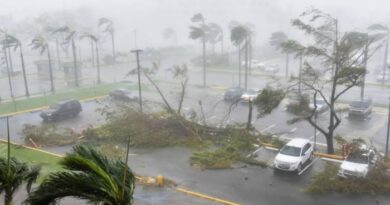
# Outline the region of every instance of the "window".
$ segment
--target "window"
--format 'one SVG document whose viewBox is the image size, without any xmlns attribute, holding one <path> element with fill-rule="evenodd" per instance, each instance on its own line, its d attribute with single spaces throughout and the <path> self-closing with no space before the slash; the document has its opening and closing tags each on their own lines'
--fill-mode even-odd
<svg viewBox="0 0 390 205">
<path fill-rule="evenodd" d="M 307 152 L 307 151 L 311 146 L 310 142 L 309 144 L 308 142 L 304 147 L 302 151 L 302 155 Z"/>
</svg>

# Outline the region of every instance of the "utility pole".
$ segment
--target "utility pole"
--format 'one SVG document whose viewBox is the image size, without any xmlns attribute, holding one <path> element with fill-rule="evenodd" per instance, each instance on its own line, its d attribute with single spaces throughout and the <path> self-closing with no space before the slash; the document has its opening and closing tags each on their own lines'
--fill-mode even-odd
<svg viewBox="0 0 390 205">
<path fill-rule="evenodd" d="M 136 53 L 137 67 L 138 83 L 139 98 L 139 102 L 140 112 L 143 113 L 142 106 L 142 100 L 141 85 L 140 66 L 139 57 L 139 53 L 143 51 L 139 49 L 135 49 L 137 50 L 131 50 L 132 53 Z"/>
<path fill-rule="evenodd" d="M 390 97 L 389 99 L 389 106 L 388 110 L 389 108 L 388 117 L 387 131 L 386 146 L 386 150 L 385 155 L 387 158 L 388 152 L 389 137 L 390 131 Z"/>
</svg>

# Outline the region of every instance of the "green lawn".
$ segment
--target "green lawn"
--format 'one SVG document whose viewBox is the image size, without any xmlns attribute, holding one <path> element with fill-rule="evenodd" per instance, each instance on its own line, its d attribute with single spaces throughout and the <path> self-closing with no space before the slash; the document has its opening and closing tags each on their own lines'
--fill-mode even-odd
<svg viewBox="0 0 390 205">
<path fill-rule="evenodd" d="M 26 110 L 43 107 L 44 106 L 48 106 L 60 100 L 71 99 L 71 98 L 80 100 L 99 96 L 106 95 L 113 89 L 118 88 L 126 88 L 130 90 L 133 90 L 137 88 L 137 84 L 119 83 L 111 83 L 109 84 L 103 84 L 90 87 L 85 87 L 58 92 L 54 94 L 50 94 L 37 97 L 33 97 L 25 99 L 17 100 L 13 102 L 5 102 L 0 104 L 0 115 L 2 115 L 14 112 Z"/>
<path fill-rule="evenodd" d="M 39 181 L 43 181 L 41 180 L 50 173 L 62 170 L 61 166 L 58 163 L 61 158 L 41 152 L 25 148 L 19 146 L 11 145 L 11 156 L 16 158 L 21 161 L 24 162 L 28 163 L 30 165 L 37 165 L 41 166 L 41 169 Z M 0 156 L 2 157 L 6 157 L 7 155 L 7 145 L 4 143 L 0 143 Z"/>
</svg>

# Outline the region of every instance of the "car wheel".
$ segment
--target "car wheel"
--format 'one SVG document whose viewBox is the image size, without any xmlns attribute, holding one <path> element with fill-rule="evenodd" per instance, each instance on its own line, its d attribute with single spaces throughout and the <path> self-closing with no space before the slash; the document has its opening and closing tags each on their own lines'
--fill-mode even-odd
<svg viewBox="0 0 390 205">
<path fill-rule="evenodd" d="M 296 173 L 300 173 L 302 170 L 302 166 L 301 162 L 298 166 L 296 171 L 298 172 Z"/>
</svg>

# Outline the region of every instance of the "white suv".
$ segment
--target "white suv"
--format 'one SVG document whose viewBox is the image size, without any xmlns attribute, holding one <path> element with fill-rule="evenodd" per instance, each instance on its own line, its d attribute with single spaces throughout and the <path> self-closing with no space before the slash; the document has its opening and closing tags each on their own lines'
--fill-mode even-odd
<svg viewBox="0 0 390 205">
<path fill-rule="evenodd" d="M 350 153 L 347 157 L 342 163 L 338 172 L 338 176 L 345 178 L 365 178 L 370 169 L 374 167 L 377 161 L 377 155 L 376 155 L 374 150 L 372 149 L 368 149 L 362 148 L 361 152 L 355 153 Z"/>
<path fill-rule="evenodd" d="M 313 159 L 313 145 L 308 139 L 296 138 L 290 141 L 284 146 L 280 149 L 279 153 L 276 156 L 274 160 L 274 168 L 279 170 L 290 171 L 295 171 L 300 172 L 302 169 L 304 164 L 309 161 Z"/>
</svg>

